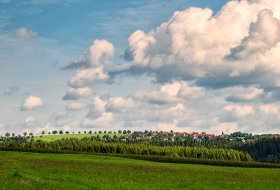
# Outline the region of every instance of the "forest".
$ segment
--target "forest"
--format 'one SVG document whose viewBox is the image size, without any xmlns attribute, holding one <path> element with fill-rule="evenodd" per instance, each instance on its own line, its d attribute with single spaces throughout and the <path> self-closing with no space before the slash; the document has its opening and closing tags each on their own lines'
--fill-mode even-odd
<svg viewBox="0 0 280 190">
<path fill-rule="evenodd" d="M 266 135 L 257 138 L 253 141 L 248 141 L 244 142 L 237 139 L 240 137 L 234 139 L 214 138 L 216 139 L 200 138 L 196 139 L 189 137 L 183 137 L 175 136 L 175 138 L 168 138 L 168 140 L 164 140 L 160 137 L 156 136 L 148 140 L 134 140 L 138 138 L 124 139 L 128 136 L 111 134 L 95 135 L 93 133 L 91 137 L 85 137 L 81 139 L 75 138 L 67 138 L 67 135 L 62 135 L 64 138 L 58 140 L 46 141 L 39 139 L 35 139 L 34 136 L 22 136 L 0 137 L 0 149 L 18 150 L 47 151 L 62 151 L 79 152 L 100 153 L 111 154 L 134 155 L 166 156 L 171 157 L 195 158 L 202 159 L 223 160 L 236 161 L 255 161 L 275 163 L 280 163 L 280 138 Z M 136 133 L 132 132 L 132 137 L 135 137 Z"/>
</svg>

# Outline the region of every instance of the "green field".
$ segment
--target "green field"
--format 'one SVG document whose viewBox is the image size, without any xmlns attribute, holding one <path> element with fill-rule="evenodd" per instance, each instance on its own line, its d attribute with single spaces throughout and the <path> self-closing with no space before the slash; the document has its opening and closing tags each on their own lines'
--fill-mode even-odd
<svg viewBox="0 0 280 190">
<path fill-rule="evenodd" d="M 65 134 L 59 135 L 61 134 L 53 135 L 46 135 L 38 136 L 34 136 L 34 140 L 40 140 L 49 141 L 58 140 L 64 138 L 76 138 L 80 139 L 86 137 L 90 137 L 99 135 L 101 138 L 105 135 L 108 135 L 112 137 L 115 135 L 119 136 L 122 134 L 116 134 L 110 133 L 112 134 L 105 133 L 107 134 L 103 133 L 99 134 L 100 133 L 96 134 L 91 134 L 85 133 L 87 134 L 82 133 L 80 134 Z"/>
<path fill-rule="evenodd" d="M 0 151 L 0 189 L 83 189 L 157 189 L 161 190 L 180 189 L 236 189 L 279 189 L 280 183 L 280 169 L 268 169 L 225 167 L 219 167 L 202 165 L 159 163 L 122 158 L 81 154 L 62 154 L 11 152 Z"/>
</svg>

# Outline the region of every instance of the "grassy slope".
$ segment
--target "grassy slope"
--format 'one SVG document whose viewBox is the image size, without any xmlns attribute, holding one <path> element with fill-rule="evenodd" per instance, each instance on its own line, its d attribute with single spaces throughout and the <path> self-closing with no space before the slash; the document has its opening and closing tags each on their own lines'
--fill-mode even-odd
<svg viewBox="0 0 280 190">
<path fill-rule="evenodd" d="M 42 137 L 40 136 L 34 136 L 35 141 L 36 140 L 40 140 L 49 141 L 56 140 L 64 138 L 76 138 L 80 139 L 86 137 L 90 137 L 99 135 L 101 138 L 105 135 L 109 135 L 109 136 L 113 137 L 115 134 L 111 133 L 113 134 L 103 134 L 105 133 L 99 134 L 86 134 L 83 133 L 79 134 L 67 134 L 69 135 L 65 134 L 59 135 L 60 134 L 56 135 L 43 135 Z M 118 136 L 120 136 L 120 134 L 116 134 Z"/>
<path fill-rule="evenodd" d="M 6 152 L 0 151 L 0 185 L 1 189 L 94 189 L 183 189 L 263 189 L 277 189 L 280 184 L 280 169 L 234 168 L 184 164 L 158 163 L 105 156 L 86 155 L 80 154 L 75 155 L 67 154 L 46 154 L 34 153 L 12 152 Z"/>
</svg>

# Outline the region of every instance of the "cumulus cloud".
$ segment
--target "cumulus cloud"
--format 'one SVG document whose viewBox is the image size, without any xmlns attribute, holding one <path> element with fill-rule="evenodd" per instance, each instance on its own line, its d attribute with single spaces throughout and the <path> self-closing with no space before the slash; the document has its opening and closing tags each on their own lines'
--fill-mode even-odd
<svg viewBox="0 0 280 190">
<path fill-rule="evenodd" d="M 200 98 L 204 93 L 202 88 L 201 87 L 191 86 L 186 82 L 180 81 L 176 81 L 170 83 L 164 84 L 160 86 L 159 90 L 151 91 L 147 92 L 143 91 L 142 92 L 138 92 L 133 96 L 137 99 L 142 101 L 146 101 L 153 104 L 166 104 L 178 101 L 180 98 L 183 99 L 189 99 L 187 100 Z"/>
<path fill-rule="evenodd" d="M 94 99 L 86 118 L 82 122 L 82 127 L 98 127 L 97 123 L 99 123 L 99 129 L 110 125 L 113 123 L 113 127 L 139 127 L 138 125 L 154 127 L 161 123 L 168 123 L 178 121 L 180 121 L 188 115 L 187 105 L 185 105 L 188 101 L 200 98 L 201 94 L 201 89 L 199 89 L 199 94 L 197 87 L 193 89 L 185 82 L 179 81 L 173 81 L 175 82 L 160 86 L 157 90 L 151 91 L 140 91 L 132 95 L 125 98 L 123 97 L 107 95 L 93 97 Z M 197 93 L 200 95 L 195 98 L 190 95 L 190 98 L 184 98 L 180 97 L 180 91 L 185 88 L 189 88 L 193 90 L 193 96 Z M 156 97 L 162 99 L 157 102 Z M 100 121 L 106 122 L 101 124 Z M 192 95 L 192 92 L 188 93 Z"/>
<path fill-rule="evenodd" d="M 41 99 L 41 98 L 34 96 L 30 96 L 26 98 L 21 106 L 20 110 L 23 111 L 31 110 L 36 109 L 44 105 L 44 103 Z"/>
<path fill-rule="evenodd" d="M 216 133 L 223 131 L 227 133 L 235 131 L 255 132 L 278 131 L 277 124 L 280 120 L 278 103 L 280 96 L 280 67 L 279 63 L 280 57 L 280 0 L 258 0 L 254 1 L 245 0 L 241 1 L 229 1 L 215 15 L 210 8 L 189 8 L 185 10 L 175 12 L 171 18 L 156 28 L 148 32 L 137 30 L 128 37 L 128 47 L 122 55 L 129 63 L 117 65 L 111 62 L 114 52 L 114 46 L 106 40 L 95 40 L 88 51 L 77 60 L 64 67 L 64 69 L 77 69 L 76 74 L 67 82 L 72 89 L 88 88 L 95 84 L 107 81 L 116 75 L 125 73 L 133 75 L 148 74 L 156 79 L 158 88 L 153 90 L 142 90 L 124 97 L 105 95 L 107 96 L 96 95 L 92 103 L 89 107 L 89 112 L 81 122 L 81 127 L 107 128 L 128 127 L 138 129 L 144 129 L 167 130 L 172 128 L 179 131 L 186 130 L 194 131 L 199 130 Z"/>
<path fill-rule="evenodd" d="M 136 103 L 133 99 L 129 98 L 117 97 L 113 97 L 109 99 L 107 105 L 106 104 L 106 109 L 111 112 L 116 112 L 127 113 L 131 111 L 136 111 L 134 110 L 138 108 L 137 107 Z"/>
<path fill-rule="evenodd" d="M 111 59 L 114 55 L 114 48 L 113 44 L 106 40 L 95 40 L 89 48 L 87 52 L 80 57 L 80 58 L 67 65 L 62 68 L 65 69 L 70 69 L 82 67 L 88 67 L 86 68 L 93 67 L 98 67 L 102 64 L 107 65 L 105 64 L 109 64 Z"/>
<path fill-rule="evenodd" d="M 234 114 L 234 116 L 240 117 L 244 117 L 253 113 L 254 111 L 254 110 L 251 106 L 247 105 L 228 105 L 224 107 L 224 110 L 227 112 Z"/>
<path fill-rule="evenodd" d="M 105 72 L 105 67 L 109 65 L 112 65 L 111 60 L 111 59 L 114 55 L 114 46 L 109 42 L 105 40 L 95 40 L 88 50 L 88 52 L 83 55 L 77 60 L 65 66 L 63 69 L 68 69 L 79 68 L 76 72 L 76 73 L 68 82 L 70 87 L 77 88 L 94 85 L 94 84 L 107 81 L 110 78 L 107 72 L 106 70 Z"/>
<path fill-rule="evenodd" d="M 273 104 L 263 104 L 265 105 L 261 105 L 259 108 L 259 109 L 262 113 L 270 115 L 269 114 L 275 115 L 279 113 L 279 109 L 280 109 L 279 105 Z"/>
<path fill-rule="evenodd" d="M 91 85 L 108 80 L 109 78 L 108 74 L 105 72 L 104 72 L 103 68 L 99 67 L 97 68 L 81 69 L 77 70 L 77 71 L 74 77 L 72 77 L 69 81 L 69 85 L 74 88 L 81 88 L 86 86 Z"/>
<path fill-rule="evenodd" d="M 36 118 L 32 116 L 28 116 L 25 120 L 25 124 L 28 126 L 33 126 L 37 123 L 37 119 Z"/>
<path fill-rule="evenodd" d="M 247 87 L 242 87 L 238 86 L 240 87 L 235 87 L 231 88 L 233 94 L 227 97 L 226 98 L 227 101 L 234 102 L 248 102 L 253 101 L 260 98 L 264 98 L 265 92 L 264 94 L 264 90 L 256 87 L 251 87 L 245 88 Z"/>
<path fill-rule="evenodd" d="M 87 107 L 86 104 L 73 102 L 71 103 L 66 106 L 66 110 L 71 111 L 76 111 L 84 109 Z"/>
<path fill-rule="evenodd" d="M 74 100 L 82 98 L 86 98 L 92 95 L 92 90 L 90 88 L 86 87 L 82 88 L 69 88 L 66 94 L 63 98 L 63 100 Z"/>
<path fill-rule="evenodd" d="M 276 51 L 280 52 L 279 45 L 280 37 L 279 12 L 280 2 L 276 0 L 263 0 L 261 1 L 231 1 L 224 5 L 223 7 L 217 14 L 213 15 L 213 11 L 207 8 L 189 8 L 183 11 L 175 12 L 172 18 L 155 29 L 147 33 L 139 30 L 133 33 L 128 40 L 128 48 L 124 54 L 127 60 L 131 61 L 131 67 L 127 72 L 136 72 L 140 73 L 147 72 L 153 73 L 156 75 L 158 82 L 166 82 L 174 79 L 193 80 L 199 85 L 215 88 L 236 85 L 260 85 L 264 87 L 277 87 L 279 79 L 279 65 L 277 61 L 279 57 Z"/>
<path fill-rule="evenodd" d="M 279 131 L 276 124 L 280 120 L 279 113 L 279 103 L 263 103 L 253 99 L 258 96 L 245 94 L 259 88 L 249 88 L 246 93 L 246 88 L 240 87 L 240 92 L 245 88 L 245 93 L 240 101 L 233 102 L 229 102 L 225 99 L 232 94 L 238 87 L 231 87 L 224 90 L 206 90 L 200 87 L 194 87 L 194 91 L 186 94 L 193 94 L 199 88 L 199 96 L 182 98 L 179 92 L 184 88 L 192 88 L 192 86 L 182 81 L 173 81 L 175 82 L 160 85 L 157 89 L 148 91 L 140 91 L 125 97 L 113 96 L 109 94 L 95 96 L 92 103 L 89 107 L 89 111 L 85 118 L 81 121 L 81 127 L 90 128 L 115 130 L 124 128 L 134 130 L 141 130 L 145 129 L 160 130 L 193 131 L 206 131 L 210 133 L 214 133 L 219 134 L 223 131 L 227 133 L 238 131 L 261 133 L 268 131 Z M 156 94 L 162 102 L 155 102 L 155 97 L 150 95 Z M 139 94 L 142 95 L 140 99 Z"/>
<path fill-rule="evenodd" d="M 103 113 L 101 116 L 95 119 L 85 118 L 82 122 L 82 127 L 89 128 L 93 128 L 112 129 L 115 123 L 112 113 Z"/>
<path fill-rule="evenodd" d="M 16 37 L 20 39 L 29 39 L 33 38 L 37 36 L 37 33 L 27 29 L 28 28 L 21 27 L 23 28 L 18 28 L 16 31 Z"/>
</svg>

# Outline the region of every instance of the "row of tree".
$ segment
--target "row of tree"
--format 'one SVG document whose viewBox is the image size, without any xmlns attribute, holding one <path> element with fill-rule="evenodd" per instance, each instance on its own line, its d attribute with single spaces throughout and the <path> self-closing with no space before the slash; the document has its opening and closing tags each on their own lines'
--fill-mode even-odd
<svg viewBox="0 0 280 190">
<path fill-rule="evenodd" d="M 154 155 L 159 156 L 182 157 L 192 158 L 211 159 L 218 160 L 241 161 L 253 161 L 250 155 L 241 151 L 229 149 L 210 148 L 200 147 L 178 147 L 174 146 L 170 147 L 164 147 L 148 145 L 138 144 L 130 144 L 118 143 L 102 142 L 94 141 L 86 138 L 84 139 L 64 139 L 52 141 L 48 142 L 40 140 L 35 141 L 33 140 L 28 141 L 24 140 L 20 141 L 15 141 L 13 140 L 7 141 L 0 146 L 3 149 L 7 148 L 10 149 L 30 149 L 35 151 L 38 150 L 65 151 L 100 153 L 121 154 L 134 155 Z"/>
</svg>

